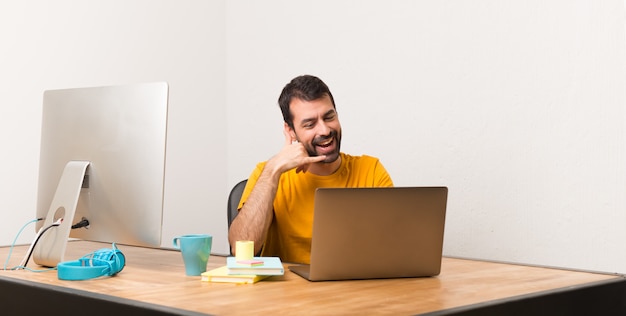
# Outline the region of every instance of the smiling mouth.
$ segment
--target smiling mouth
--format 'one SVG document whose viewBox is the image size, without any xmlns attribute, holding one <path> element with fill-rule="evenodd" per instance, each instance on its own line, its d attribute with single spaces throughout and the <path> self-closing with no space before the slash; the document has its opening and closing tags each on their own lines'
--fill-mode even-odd
<svg viewBox="0 0 626 316">
<path fill-rule="evenodd" d="M 329 147 L 333 142 L 334 138 L 331 137 L 324 141 L 318 142 L 316 142 L 316 146 L 323 147 Z"/>
</svg>

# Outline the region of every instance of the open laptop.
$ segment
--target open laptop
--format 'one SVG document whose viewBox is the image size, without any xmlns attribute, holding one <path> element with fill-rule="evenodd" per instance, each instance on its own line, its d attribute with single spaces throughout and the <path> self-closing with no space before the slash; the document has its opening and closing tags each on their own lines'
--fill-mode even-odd
<svg viewBox="0 0 626 316">
<path fill-rule="evenodd" d="M 434 276 L 440 274 L 448 188 L 444 187 L 389 187 L 385 188 L 317 188 L 315 198 L 310 265 L 296 265 L 288 266 L 289 270 L 311 281 L 413 277 Z"/>
</svg>

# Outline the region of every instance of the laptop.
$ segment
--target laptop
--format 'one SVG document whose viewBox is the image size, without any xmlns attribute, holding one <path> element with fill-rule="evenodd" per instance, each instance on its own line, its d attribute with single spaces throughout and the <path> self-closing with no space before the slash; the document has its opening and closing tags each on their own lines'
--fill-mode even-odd
<svg viewBox="0 0 626 316">
<path fill-rule="evenodd" d="M 448 188 L 444 187 L 387 187 L 383 188 L 318 188 L 315 197 L 310 265 L 288 265 L 289 270 L 310 281 L 419 277 L 426 277 L 440 275 Z"/>
</svg>

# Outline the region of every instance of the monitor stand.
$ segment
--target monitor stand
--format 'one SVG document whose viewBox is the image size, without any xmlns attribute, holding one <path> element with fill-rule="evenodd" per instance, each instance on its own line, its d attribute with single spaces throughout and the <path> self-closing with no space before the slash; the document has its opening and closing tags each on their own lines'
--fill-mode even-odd
<svg viewBox="0 0 626 316">
<path fill-rule="evenodd" d="M 78 201 L 86 170 L 90 162 L 88 161 L 70 161 L 66 165 L 62 174 L 41 231 L 54 223 L 60 218 L 62 218 L 61 224 L 57 227 L 53 227 L 40 235 L 33 252 L 33 258 L 36 263 L 42 266 L 55 267 L 58 263 L 63 261 L 65 251 Z"/>
</svg>

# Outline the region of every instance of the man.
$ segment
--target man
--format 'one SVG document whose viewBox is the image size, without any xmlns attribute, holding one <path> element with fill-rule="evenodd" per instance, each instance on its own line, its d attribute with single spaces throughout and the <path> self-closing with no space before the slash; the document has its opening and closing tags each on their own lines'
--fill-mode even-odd
<svg viewBox="0 0 626 316">
<path fill-rule="evenodd" d="M 309 263 L 310 255 L 315 189 L 319 187 L 371 187 L 394 186 L 390 176 L 377 158 L 366 156 L 353 156 L 340 152 L 342 131 L 332 94 L 325 83 L 315 76 L 306 75 L 295 78 L 284 87 L 278 101 L 284 120 L 284 146 L 278 153 L 265 162 L 259 163 L 249 178 L 239 205 L 239 214 L 230 225 L 229 238 L 231 249 L 235 253 L 236 240 L 253 240 L 255 246 L 254 251 L 264 256 L 279 256 L 284 262 Z"/>
</svg>

